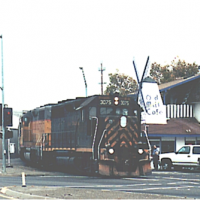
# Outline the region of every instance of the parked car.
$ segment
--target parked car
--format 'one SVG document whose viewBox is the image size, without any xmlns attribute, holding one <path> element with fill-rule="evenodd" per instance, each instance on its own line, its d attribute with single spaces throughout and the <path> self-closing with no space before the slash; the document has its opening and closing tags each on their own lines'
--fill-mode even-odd
<svg viewBox="0 0 200 200">
<path fill-rule="evenodd" d="M 164 153 L 160 154 L 159 158 L 159 162 L 161 166 L 161 170 L 162 169 L 170 170 L 172 166 L 176 169 L 178 169 L 184 167 L 194 167 L 192 168 L 200 167 L 200 145 L 186 145 L 182 147 L 176 152 L 170 153 Z"/>
</svg>

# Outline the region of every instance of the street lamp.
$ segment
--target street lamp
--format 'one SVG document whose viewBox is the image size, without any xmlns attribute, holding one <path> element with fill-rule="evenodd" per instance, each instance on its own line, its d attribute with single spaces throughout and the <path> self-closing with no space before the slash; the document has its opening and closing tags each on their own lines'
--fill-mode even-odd
<svg viewBox="0 0 200 200">
<path fill-rule="evenodd" d="M 5 152 L 5 133 L 4 118 L 4 80 L 3 65 L 3 40 L 2 35 L 0 35 L 1 43 L 1 52 L 2 68 L 2 87 L 0 88 L 2 91 L 2 172 L 5 173 L 6 173 L 6 167 Z"/>
<path fill-rule="evenodd" d="M 85 86 L 86 98 L 87 96 L 87 85 L 85 76 L 84 72 L 83 67 L 79 67 L 80 70 L 82 70 L 83 78 L 84 78 Z"/>
</svg>

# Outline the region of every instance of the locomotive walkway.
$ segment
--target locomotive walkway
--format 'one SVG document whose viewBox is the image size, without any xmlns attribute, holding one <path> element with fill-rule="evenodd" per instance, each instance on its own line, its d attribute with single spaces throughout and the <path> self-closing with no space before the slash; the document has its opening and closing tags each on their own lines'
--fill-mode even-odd
<svg viewBox="0 0 200 200">
<path fill-rule="evenodd" d="M 56 187 L 39 186 L 33 185 L 28 185 L 22 186 L 24 185 L 10 186 L 6 187 L 6 185 L 0 189 L 0 194 L 18 199 L 175 199 L 175 197 L 166 196 L 162 195 L 156 195 L 136 193 L 128 193 L 117 191 L 104 191 L 96 189 L 80 188 Z M 26 176 L 47 176 L 52 175 L 50 176 L 66 175 L 66 173 L 58 172 L 46 171 L 30 167 L 25 165 L 19 158 L 11 160 L 11 167 L 6 167 L 6 173 L 2 173 L 2 162 L 0 159 L 0 179 L 2 184 L 3 178 L 10 176 L 12 177 L 17 176 L 22 176 L 22 172 L 24 172 Z M 177 197 L 176 199 L 181 199 Z"/>
</svg>

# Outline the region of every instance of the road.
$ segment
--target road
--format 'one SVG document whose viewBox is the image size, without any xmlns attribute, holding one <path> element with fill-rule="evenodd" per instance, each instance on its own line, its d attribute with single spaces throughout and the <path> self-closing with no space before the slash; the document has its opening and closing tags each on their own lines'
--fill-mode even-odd
<svg viewBox="0 0 200 200">
<path fill-rule="evenodd" d="M 26 185 L 43 186 L 52 186 L 59 187 L 59 186 L 71 188 L 78 188 L 95 189 L 103 191 L 115 191 L 143 193 L 154 194 L 158 194 L 182 197 L 198 199 L 200 196 L 200 173 L 187 171 L 183 172 L 171 171 L 153 171 L 152 175 L 147 177 L 123 178 L 118 179 L 97 177 L 81 176 L 69 175 L 67 174 L 63 176 L 47 175 L 49 176 L 30 176 L 26 177 Z M 22 182 L 21 177 L 1 177 L 0 187 L 6 186 L 21 185 Z"/>
</svg>

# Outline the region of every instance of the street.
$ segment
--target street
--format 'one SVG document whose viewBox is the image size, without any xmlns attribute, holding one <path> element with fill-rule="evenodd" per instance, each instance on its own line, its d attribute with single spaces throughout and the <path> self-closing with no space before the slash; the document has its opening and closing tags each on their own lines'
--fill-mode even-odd
<svg viewBox="0 0 200 200">
<path fill-rule="evenodd" d="M 153 175 L 145 177 L 125 178 L 116 179 L 112 178 L 95 177 L 83 176 L 69 175 L 69 174 L 54 176 L 56 175 L 38 176 L 26 176 L 26 182 L 27 186 L 46 186 L 54 188 L 64 187 L 67 188 L 83 188 L 88 190 L 93 189 L 100 191 L 108 191 L 112 192 L 117 191 L 128 193 L 142 193 L 149 194 L 168 195 L 173 197 L 186 198 L 195 198 L 195 199 L 200 197 L 200 175 L 198 172 L 190 171 L 153 171 Z M 14 186 L 12 185 L 20 186 L 22 182 L 21 177 L 1 177 L 0 187 L 9 186 Z"/>
</svg>

